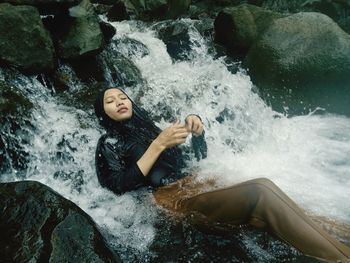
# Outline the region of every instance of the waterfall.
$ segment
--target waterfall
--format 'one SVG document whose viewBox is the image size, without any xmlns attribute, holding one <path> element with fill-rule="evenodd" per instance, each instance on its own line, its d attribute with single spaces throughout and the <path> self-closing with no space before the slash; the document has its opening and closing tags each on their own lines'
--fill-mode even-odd
<svg viewBox="0 0 350 263">
<path fill-rule="evenodd" d="M 169 55 L 164 42 L 157 37 L 157 28 L 163 26 L 158 24 L 144 24 L 131 21 L 116 22 L 111 24 L 118 30 L 114 40 L 127 38 L 139 41 L 146 46 L 149 52 L 143 56 L 128 53 L 128 45 L 115 46 L 115 50 L 130 58 L 140 71 L 147 85 L 130 88 L 126 91 L 158 120 L 158 125 L 163 128 L 170 124 L 170 120 L 161 117 L 165 109 L 182 120 L 190 113 L 200 114 L 204 122 L 209 151 L 207 159 L 200 162 L 194 161 L 192 165 L 198 168 L 202 178 L 215 178 L 221 185 L 226 186 L 258 177 L 267 177 L 273 181 L 303 208 L 314 214 L 350 224 L 350 203 L 346 200 L 350 195 L 350 118 L 344 116 L 313 112 L 307 115 L 290 117 L 273 111 L 259 96 L 245 71 L 241 69 L 234 73 L 228 69 L 228 64 L 224 57 L 214 57 L 209 51 L 208 43 L 198 31 L 192 20 L 182 19 L 189 29 L 191 49 L 184 61 L 174 61 Z M 51 187 L 86 211 L 110 237 L 110 242 L 120 248 L 146 253 L 155 236 L 156 231 L 154 224 L 156 215 L 152 195 L 144 191 L 137 191 L 118 196 L 100 187 L 96 177 L 94 163 L 94 152 L 98 138 L 103 132 L 98 126 L 91 110 L 86 112 L 61 103 L 60 98 L 46 83 L 34 76 L 30 77 L 17 73 L 16 77 L 10 78 L 4 70 L 0 74 L 0 79 L 5 79 L 20 89 L 35 105 L 31 118 L 30 141 L 24 146 L 29 155 L 30 161 L 24 175 L 25 180 L 37 180 Z M 20 180 L 24 178 L 13 171 L 0 177 L 3 182 Z M 79 89 L 81 84 L 77 81 L 70 83 L 72 89 Z M 69 66 L 61 64 L 60 69 L 73 74 Z M 113 85 L 113 79 L 106 68 L 106 79 Z"/>
</svg>

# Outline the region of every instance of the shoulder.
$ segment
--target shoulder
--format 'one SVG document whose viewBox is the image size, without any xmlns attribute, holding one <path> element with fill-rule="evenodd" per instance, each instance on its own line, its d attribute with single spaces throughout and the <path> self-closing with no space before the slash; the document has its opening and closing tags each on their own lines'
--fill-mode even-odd
<svg viewBox="0 0 350 263">
<path fill-rule="evenodd" d="M 98 141 L 96 149 L 96 154 L 103 154 L 109 152 L 117 152 L 120 154 L 124 153 L 126 143 L 124 139 L 121 135 L 115 134 L 106 133 L 101 136 Z"/>
<path fill-rule="evenodd" d="M 123 137 L 118 134 L 105 133 L 107 134 L 103 134 L 99 139 L 97 145 L 98 148 L 104 146 L 117 146 L 119 147 L 125 144 L 125 141 Z"/>
</svg>

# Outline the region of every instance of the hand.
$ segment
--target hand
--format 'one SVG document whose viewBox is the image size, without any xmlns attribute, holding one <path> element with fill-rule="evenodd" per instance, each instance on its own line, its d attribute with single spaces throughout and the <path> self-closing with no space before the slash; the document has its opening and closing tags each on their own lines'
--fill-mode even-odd
<svg viewBox="0 0 350 263">
<path fill-rule="evenodd" d="M 164 150 L 183 143 L 185 142 L 187 137 L 190 134 L 187 130 L 186 125 L 180 124 L 180 120 L 177 120 L 174 124 L 168 127 L 161 132 L 154 141 L 155 142 Z"/>
<path fill-rule="evenodd" d="M 192 115 L 188 115 L 185 120 L 186 124 L 187 131 L 192 133 L 195 136 L 199 136 L 203 133 L 204 127 L 202 122 L 200 118 L 196 115 L 190 114 Z"/>
</svg>

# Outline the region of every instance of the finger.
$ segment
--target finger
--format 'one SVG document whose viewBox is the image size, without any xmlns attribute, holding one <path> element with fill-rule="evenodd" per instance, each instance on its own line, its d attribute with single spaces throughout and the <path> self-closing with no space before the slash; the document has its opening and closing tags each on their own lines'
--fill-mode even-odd
<svg viewBox="0 0 350 263">
<path fill-rule="evenodd" d="M 193 132 L 194 135 L 197 136 L 201 135 L 204 129 L 203 125 L 201 122 L 200 125 L 199 124 Z"/>
<path fill-rule="evenodd" d="M 179 121 L 181 120 L 177 119 L 173 122 L 172 126 L 175 126 L 179 124 L 181 122 Z"/>
<path fill-rule="evenodd" d="M 192 118 L 190 116 L 187 120 L 187 125 L 188 131 L 192 132 L 190 131 L 192 131 L 194 122 Z"/>
<path fill-rule="evenodd" d="M 188 132 L 184 132 L 180 133 L 177 133 L 176 137 L 179 138 L 186 138 L 190 135 L 189 134 Z"/>
<path fill-rule="evenodd" d="M 197 132 L 197 131 L 199 127 L 199 123 L 195 122 L 194 123 L 193 127 L 192 132 Z"/>
<path fill-rule="evenodd" d="M 182 139 L 177 139 L 176 142 L 178 144 L 182 144 L 186 142 L 186 139 L 180 138 Z"/>
<path fill-rule="evenodd" d="M 178 127 L 174 127 L 174 132 L 176 133 L 189 132 L 186 126 L 180 126 Z"/>
</svg>

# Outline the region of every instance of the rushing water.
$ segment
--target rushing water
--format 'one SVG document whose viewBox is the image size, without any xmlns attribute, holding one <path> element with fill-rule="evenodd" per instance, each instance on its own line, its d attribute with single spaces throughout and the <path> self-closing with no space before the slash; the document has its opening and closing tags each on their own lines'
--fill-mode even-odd
<svg viewBox="0 0 350 263">
<path fill-rule="evenodd" d="M 132 98 L 138 98 L 142 105 L 155 116 L 161 116 L 165 106 L 171 114 L 183 120 L 188 113 L 198 113 L 204 121 L 209 151 L 207 159 L 199 163 L 193 163 L 200 171 L 201 177 L 213 177 L 224 186 L 258 177 L 269 177 L 300 205 L 312 213 L 350 224 L 350 204 L 347 200 L 350 196 L 350 121 L 348 117 L 326 114 L 311 114 L 303 116 L 287 117 L 270 109 L 253 90 L 253 86 L 248 76 L 242 70 L 234 74 L 228 70 L 224 58 L 215 59 L 209 54 L 207 42 L 197 31 L 190 20 L 182 20 L 189 28 L 191 50 L 188 54 L 188 60 L 174 62 L 167 52 L 166 46 L 157 36 L 154 25 L 146 27 L 134 22 L 119 22 L 113 24 L 118 32 L 115 38 L 128 38 L 140 41 L 148 48 L 149 52 L 146 56 L 138 56 L 136 52 L 130 55 L 127 46 L 119 45 L 117 50 L 132 59 L 139 69 L 148 84 L 147 88 L 137 87 L 129 91 Z M 94 169 L 94 152 L 97 141 L 102 132 L 93 117 L 92 110 L 85 112 L 66 105 L 62 105 L 53 92 L 34 77 L 26 77 L 18 74 L 16 78 L 7 79 L 22 91 L 35 105 L 32 117 L 32 123 L 35 128 L 31 130 L 31 140 L 25 147 L 30 156 L 30 163 L 24 174 L 26 179 L 37 180 L 48 185 L 78 205 L 93 217 L 95 221 L 111 235 L 111 242 L 126 249 L 132 249 L 145 254 L 156 233 L 154 225 L 156 215 L 150 194 L 143 192 L 135 192 L 117 196 L 99 186 Z M 2 175 L 2 181 L 22 180 L 15 171 Z M 162 127 L 169 125 L 168 120 L 161 119 L 158 124 Z M 60 69 L 73 74 L 69 67 L 62 65 Z M 78 81 L 70 84 L 72 89 L 80 87 Z M 106 72 L 106 78 L 114 85 L 112 77 Z M 0 79 L 5 77 L 5 73 L 0 73 Z"/>
</svg>

